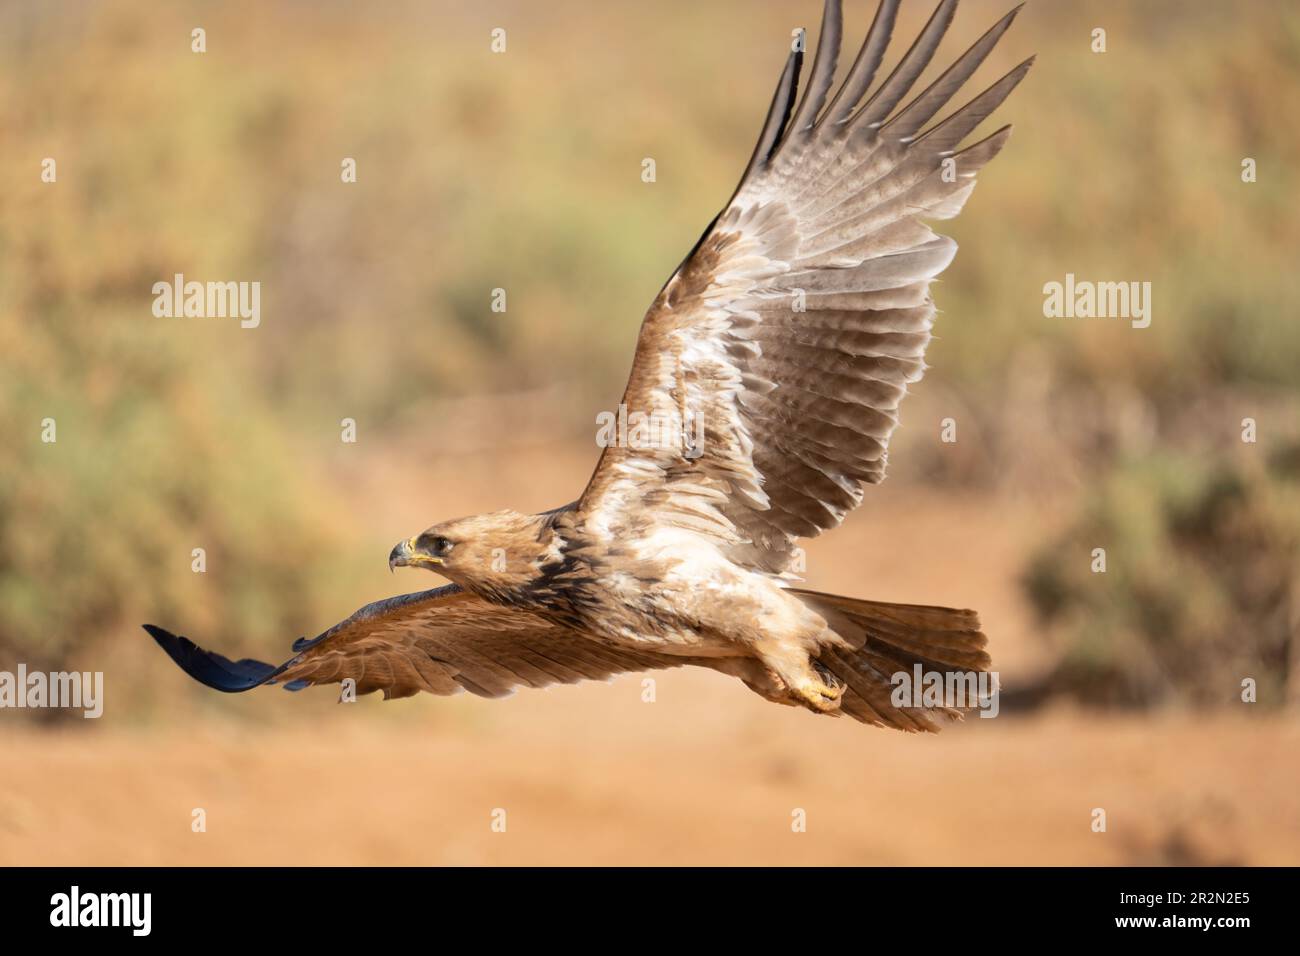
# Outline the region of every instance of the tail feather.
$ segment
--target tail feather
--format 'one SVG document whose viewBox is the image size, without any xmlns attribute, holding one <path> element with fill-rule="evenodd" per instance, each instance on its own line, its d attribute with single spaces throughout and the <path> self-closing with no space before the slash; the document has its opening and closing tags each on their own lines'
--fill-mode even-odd
<svg viewBox="0 0 1300 956">
<path fill-rule="evenodd" d="M 962 711 L 949 699 L 917 705 L 912 696 L 896 694 L 900 672 L 913 682 L 918 664 L 923 674 L 942 674 L 946 683 L 950 674 L 987 674 L 992 662 L 986 650 L 987 638 L 981 631 L 978 614 L 972 610 L 871 601 L 792 588 L 791 592 L 827 619 L 832 629 L 851 647 L 823 646 L 816 660 L 845 685 L 840 710 L 862 722 L 879 726 L 890 726 L 912 732 L 937 732 L 945 723 L 961 719 Z M 970 701 L 959 701 L 969 709 Z"/>
</svg>

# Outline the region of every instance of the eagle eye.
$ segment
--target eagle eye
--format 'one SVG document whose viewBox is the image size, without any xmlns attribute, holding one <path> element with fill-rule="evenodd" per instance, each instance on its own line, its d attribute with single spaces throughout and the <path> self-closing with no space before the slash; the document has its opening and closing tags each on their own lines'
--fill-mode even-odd
<svg viewBox="0 0 1300 956">
<path fill-rule="evenodd" d="M 421 535 L 417 543 L 418 547 L 430 554 L 439 556 L 447 554 L 454 547 L 453 542 L 443 535 Z"/>
</svg>

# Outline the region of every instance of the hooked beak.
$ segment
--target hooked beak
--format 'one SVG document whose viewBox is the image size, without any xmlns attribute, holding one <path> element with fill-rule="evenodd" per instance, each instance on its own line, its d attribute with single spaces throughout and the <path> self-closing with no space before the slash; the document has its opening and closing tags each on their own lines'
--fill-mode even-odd
<svg viewBox="0 0 1300 956">
<path fill-rule="evenodd" d="M 429 567 L 436 568 L 443 564 L 442 559 L 428 554 L 416 547 L 416 536 L 397 543 L 390 553 L 389 562 L 390 573 L 395 567 Z"/>
</svg>

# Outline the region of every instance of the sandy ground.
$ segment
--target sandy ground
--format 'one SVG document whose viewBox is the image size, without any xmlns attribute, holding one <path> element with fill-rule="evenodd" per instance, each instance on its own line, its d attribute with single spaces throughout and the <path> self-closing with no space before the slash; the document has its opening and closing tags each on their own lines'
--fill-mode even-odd
<svg viewBox="0 0 1300 956">
<path fill-rule="evenodd" d="M 1300 723 L 1293 715 L 1242 711 L 1145 717 L 1060 710 L 969 721 L 938 736 L 909 736 L 775 707 L 713 672 L 657 674 L 653 702 L 645 702 L 640 674 L 601 684 L 523 692 L 503 702 L 461 697 L 337 705 L 327 690 L 288 695 L 274 690 L 178 707 L 162 727 L 104 719 L 85 729 L 10 729 L 0 760 L 0 864 L 979 864 L 1300 863 Z M 808 583 L 824 590 L 979 608 L 1005 684 L 1031 676 L 1047 657 L 1017 590 L 1014 574 L 1026 549 L 1057 516 L 1050 504 L 972 497 L 884 484 L 845 527 L 809 547 Z M 341 475 L 358 524 L 405 534 L 443 516 L 502 507 L 541 508 L 567 500 L 586 477 L 592 456 L 583 449 L 522 451 L 504 473 L 488 454 Z M 397 583 L 380 571 L 345 599 L 344 612 L 373 596 L 427 585 L 412 574 Z M 440 491 L 436 503 L 419 489 L 394 490 L 403 472 Z M 176 677 L 167 662 L 142 657 L 163 682 Z M 206 833 L 191 829 L 194 809 L 206 814 Z M 1106 811 L 1106 832 L 1092 831 L 1096 808 Z"/>
<path fill-rule="evenodd" d="M 308 727 L 252 730 L 227 725 L 194 732 L 18 737 L 5 746 L 0 804 L 0 863 L 59 864 L 954 864 L 1300 863 L 1300 732 L 1294 724 L 1231 719 L 1141 722 L 1060 714 L 1026 720 L 999 718 L 927 738 L 881 732 L 768 707 L 708 674 L 662 677 L 654 704 L 641 703 L 639 680 L 519 695 L 510 702 L 420 705 L 422 720 L 359 719 L 354 708 Z M 1106 833 L 1091 831 L 1094 808 L 1106 810 Z M 195 808 L 206 811 L 206 832 L 191 831 Z M 505 810 L 505 833 L 492 830 L 497 810 Z M 806 832 L 793 832 L 799 810 L 806 816 Z"/>
</svg>

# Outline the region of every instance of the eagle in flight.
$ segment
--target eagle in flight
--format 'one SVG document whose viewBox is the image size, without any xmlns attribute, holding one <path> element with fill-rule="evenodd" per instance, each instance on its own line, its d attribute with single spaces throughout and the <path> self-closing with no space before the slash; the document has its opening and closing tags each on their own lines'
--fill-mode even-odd
<svg viewBox="0 0 1300 956">
<path fill-rule="evenodd" d="M 606 444 L 591 479 L 576 502 L 538 515 L 502 511 L 438 523 L 393 547 L 389 565 L 432 570 L 453 584 L 372 603 L 315 638 L 294 643 L 292 659 L 278 666 L 223 657 L 151 624 L 145 628 L 181 668 L 207 686 L 231 693 L 279 682 L 291 689 L 349 680 L 357 693 L 506 696 L 516 688 L 608 678 L 620 673 L 693 665 L 732 675 L 769 701 L 910 731 L 932 731 L 961 712 L 944 704 L 893 703 L 893 674 L 983 672 L 991 665 L 976 612 L 827 595 L 793 586 L 797 540 L 835 528 L 885 474 L 887 447 L 907 385 L 921 379 L 935 308 L 928 286 L 954 257 L 957 245 L 922 222 L 955 217 L 974 188 L 976 173 L 1006 145 L 1010 125 L 961 149 L 961 144 L 1027 74 L 1032 58 L 932 125 L 1007 30 L 1020 8 L 1005 15 L 927 87 L 904 103 L 954 17 L 957 0 L 943 0 L 892 71 L 871 91 L 892 34 L 900 0 L 882 0 L 860 50 L 832 97 L 842 33 L 841 0 L 827 0 L 807 88 L 796 98 L 804 45 L 794 42 L 751 158 L 731 199 L 662 289 L 644 317 L 623 402 L 628 417 L 655 424 L 649 437 Z"/>
</svg>

